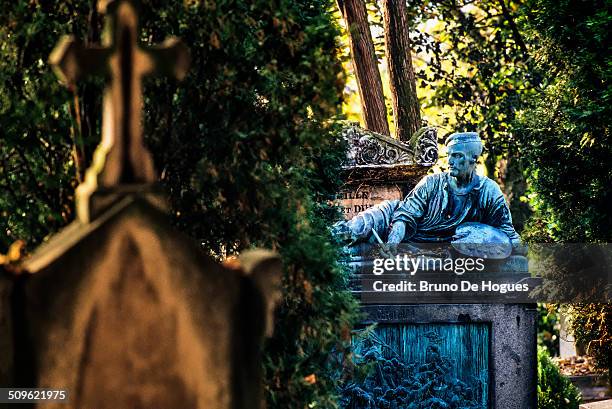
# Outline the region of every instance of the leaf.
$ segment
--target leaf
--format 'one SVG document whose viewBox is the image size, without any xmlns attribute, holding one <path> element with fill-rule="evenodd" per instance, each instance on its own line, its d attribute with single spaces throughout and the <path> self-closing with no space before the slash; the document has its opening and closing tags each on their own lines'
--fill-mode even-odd
<svg viewBox="0 0 612 409">
<path fill-rule="evenodd" d="M 221 43 L 218 34 L 214 31 L 210 34 L 209 44 L 216 49 L 218 49 L 221 47 Z"/>
<path fill-rule="evenodd" d="M 316 383 L 317 381 L 316 375 L 314 373 L 309 375 L 305 377 L 304 376 L 304 380 L 307 384 L 312 385 Z"/>
</svg>

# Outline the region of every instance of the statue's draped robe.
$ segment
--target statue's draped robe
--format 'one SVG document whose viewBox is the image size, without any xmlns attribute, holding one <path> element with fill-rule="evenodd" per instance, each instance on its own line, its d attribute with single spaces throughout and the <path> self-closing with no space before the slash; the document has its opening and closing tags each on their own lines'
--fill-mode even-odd
<svg viewBox="0 0 612 409">
<path fill-rule="evenodd" d="M 479 222 L 498 228 L 506 234 L 513 244 L 518 244 L 520 239 L 513 226 L 510 211 L 503 195 L 498 185 L 488 177 L 475 175 L 474 187 L 466 193 L 461 195 L 454 193 L 449 185 L 451 177 L 447 172 L 425 176 L 407 196 L 403 201 L 385 201 L 361 213 L 346 223 L 355 241 L 367 239 L 372 235 L 371 230 L 375 229 L 379 236 L 386 238 L 391 224 L 402 220 L 406 225 L 405 242 L 450 242 L 458 225 L 467 222 Z"/>
</svg>

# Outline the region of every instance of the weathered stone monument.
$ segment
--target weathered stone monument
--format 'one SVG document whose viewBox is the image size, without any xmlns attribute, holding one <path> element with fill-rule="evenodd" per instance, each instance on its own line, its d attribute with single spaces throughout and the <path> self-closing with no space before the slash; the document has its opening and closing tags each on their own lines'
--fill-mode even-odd
<svg viewBox="0 0 612 409">
<path fill-rule="evenodd" d="M 481 293 L 477 295 L 455 291 L 409 289 L 420 280 L 449 285 L 462 279 L 479 282 L 491 279 L 515 285 L 529 280 L 524 250 L 513 228 L 501 194 L 490 180 L 474 178 L 463 187 L 449 187 L 451 176 L 475 167 L 468 149 L 455 149 L 451 154 L 451 172 L 429 176 L 413 189 L 437 159 L 437 142 L 434 130 L 422 130 L 408 145 L 350 126 L 345 132 L 349 147 L 346 171 L 349 181 L 339 197 L 347 221 L 334 225 L 335 234 L 347 240 L 353 293 L 360 298 L 365 317 L 353 341 L 358 363 L 368 364 L 374 368 L 366 378 L 348 384 L 343 391 L 343 406 L 351 409 L 377 407 L 497 409 L 536 409 L 536 306 L 522 298 L 521 303 L 512 303 L 506 294 Z M 388 245 L 417 238 L 416 242 L 440 247 L 444 254 L 462 252 L 469 257 L 485 255 L 486 272 L 461 275 L 439 269 L 427 270 L 421 265 L 414 276 L 398 271 L 373 273 L 373 264 L 381 253 L 388 259 L 406 254 L 416 258 L 412 245 Z M 477 134 L 456 134 L 455 140 L 477 150 Z M 390 283 L 399 283 L 383 294 L 372 290 L 373 284 L 383 277 Z M 421 248 L 423 260 L 430 260 L 437 247 Z M 410 191 L 412 198 L 403 200 Z"/>
<path fill-rule="evenodd" d="M 13 317 L 22 317 L 15 333 L 20 342 L 18 361 L 22 364 L 14 382 L 16 386 L 64 389 L 68 391 L 68 403 L 45 403 L 44 408 L 190 408 L 221 409 L 256 408 L 262 405 L 260 378 L 260 349 L 263 338 L 272 331 L 272 311 L 279 295 L 280 261 L 275 254 L 262 250 L 252 250 L 242 255 L 236 263 L 221 266 L 201 251 L 198 245 L 174 229 L 167 214 L 164 196 L 155 185 L 156 177 L 152 157 L 143 144 L 141 126 L 141 77 L 152 73 L 169 74 L 180 78 L 187 73 L 188 56 L 186 48 L 173 38 L 157 48 L 139 45 L 137 13 L 133 1 L 116 1 L 106 5 L 108 23 L 104 47 L 87 49 L 74 39 L 63 40 L 52 54 L 51 60 L 62 80 L 70 84 L 87 75 L 100 73 L 106 76 L 108 83 L 105 91 L 102 138 L 84 182 L 77 189 L 77 219 L 37 250 L 23 265 L 22 281 L 16 287 Z"/>
</svg>

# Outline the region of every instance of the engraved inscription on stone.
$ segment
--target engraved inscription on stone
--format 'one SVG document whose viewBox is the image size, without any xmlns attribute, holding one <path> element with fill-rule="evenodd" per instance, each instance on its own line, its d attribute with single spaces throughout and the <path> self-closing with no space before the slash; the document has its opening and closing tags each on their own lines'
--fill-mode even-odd
<svg viewBox="0 0 612 409">
<path fill-rule="evenodd" d="M 356 187 L 354 186 L 346 186 L 337 196 L 338 203 L 342 210 L 343 215 L 347 220 L 359 213 L 385 200 L 402 200 L 402 192 L 399 186 L 393 184 L 384 186 L 370 186 L 364 185 Z"/>
</svg>

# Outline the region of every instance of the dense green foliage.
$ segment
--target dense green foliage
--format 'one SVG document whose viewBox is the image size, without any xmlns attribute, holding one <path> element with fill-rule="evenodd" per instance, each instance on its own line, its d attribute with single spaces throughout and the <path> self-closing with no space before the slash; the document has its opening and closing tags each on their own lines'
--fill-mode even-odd
<svg viewBox="0 0 612 409">
<path fill-rule="evenodd" d="M 330 351 L 341 349 L 349 339 L 355 303 L 345 289 L 344 279 L 327 227 L 337 211 L 326 204 L 338 189 L 339 163 L 345 149 L 335 136 L 331 118 L 338 114 L 343 76 L 336 54 L 337 32 L 329 12 L 330 0 L 288 1 L 190 1 L 172 4 L 156 1 L 144 1 L 141 18 L 143 43 L 158 43 L 170 34 L 180 36 L 192 49 L 192 68 L 184 83 L 152 78 L 146 86 L 146 140 L 153 153 L 162 181 L 170 193 L 176 225 L 200 241 L 204 248 L 220 258 L 254 245 L 274 248 L 282 254 L 286 265 L 284 301 L 279 311 L 276 335 L 267 345 L 265 375 L 269 408 L 334 407 L 337 382 L 331 375 Z M 89 157 L 99 134 L 100 86 L 94 82 L 85 83 L 73 94 L 60 88 L 45 61 L 61 34 L 68 32 L 98 43 L 102 19 L 90 10 L 91 2 L 74 0 L 69 2 L 3 1 L 0 22 L 0 95 L 1 107 L 0 193 L 0 243 L 3 249 L 17 237 L 26 240 L 31 247 L 72 218 L 72 193 L 78 171 L 70 155 L 75 146 Z"/>
<path fill-rule="evenodd" d="M 417 57 L 416 72 L 421 102 L 424 109 L 432 107 L 437 108 L 441 119 L 434 124 L 444 127 L 444 134 L 454 131 L 445 127 L 456 127 L 460 130 L 478 130 L 485 140 L 487 150 L 496 156 L 516 148 L 509 125 L 514 118 L 516 104 L 521 96 L 531 91 L 537 81 L 528 70 L 528 50 L 519 28 L 520 22 L 525 18 L 519 11 L 520 2 L 509 0 L 483 0 L 476 2 L 468 0 L 453 1 L 443 0 L 407 0 L 413 52 Z M 368 0 L 370 22 L 375 29 L 374 42 L 379 59 L 384 58 L 384 43 L 382 15 L 379 4 L 373 0 Z M 452 115 L 445 114 L 444 107 L 452 108 Z M 421 58 L 427 59 L 424 64 L 418 63 Z"/>
<path fill-rule="evenodd" d="M 558 309 L 557 305 L 543 304 L 538 304 L 538 347 L 541 347 L 545 352 L 551 356 L 559 356 L 559 351 L 560 347 L 559 342 L 559 333 L 560 327 Z"/>
<path fill-rule="evenodd" d="M 547 352 L 543 349 L 538 349 L 538 409 L 577 409 L 580 403 L 580 392 L 569 380 L 561 374 L 557 365 L 552 362 Z"/>
<path fill-rule="evenodd" d="M 612 117 L 612 56 L 610 49 L 612 42 L 612 5 L 609 1 L 551 0 L 534 0 L 525 5 L 525 12 L 529 17 L 525 30 L 531 42 L 538 45 L 532 48 L 532 57 L 543 77 L 542 87 L 531 97 L 522 101 L 523 106 L 514 127 L 520 142 L 522 159 L 526 166 L 531 193 L 531 203 L 535 211 L 527 237 L 534 241 L 579 242 L 609 243 L 612 239 L 612 215 L 610 211 L 612 170 L 612 142 L 610 132 Z M 610 370 L 612 366 L 612 305 L 586 305 L 572 306 L 573 328 L 576 341 L 589 346 L 588 353 L 596 357 L 599 365 Z"/>
<path fill-rule="evenodd" d="M 0 252 L 4 252 L 15 239 L 24 239 L 28 242 L 35 243 L 70 220 L 74 173 L 70 155 L 72 147 L 71 136 L 71 119 L 68 106 L 68 94 L 61 89 L 46 63 L 48 54 L 62 32 L 71 29 L 65 23 L 70 20 L 67 8 L 62 14 L 64 18 L 48 16 L 43 11 L 33 12 L 26 2 L 14 2 L 2 1 L 1 6 L 3 11 L 0 15 L 0 223 Z"/>
<path fill-rule="evenodd" d="M 523 19 L 518 12 L 519 1 L 456 1 L 430 0 L 425 2 L 419 1 L 409 1 L 412 25 L 436 22 L 430 33 L 415 33 L 413 40 L 416 52 L 427 51 L 432 58 L 417 74 L 423 88 L 431 88 L 434 92 L 424 102 L 425 106 L 452 106 L 456 125 L 461 130 L 478 130 L 485 141 L 487 151 L 493 157 L 513 150 L 515 145 L 509 125 L 514 117 L 515 106 L 520 97 L 533 88 L 533 78 L 525 75 L 527 68 L 527 47 L 517 27 L 517 19 Z M 446 125 L 451 117 L 445 117 Z"/>
<path fill-rule="evenodd" d="M 515 130 L 521 139 L 521 154 L 529 170 L 529 180 L 534 199 L 533 204 L 547 236 L 554 241 L 584 242 L 610 242 L 612 238 L 612 214 L 609 210 L 612 194 L 610 189 L 612 148 L 610 129 L 612 118 L 612 85 L 610 81 L 612 74 L 612 56 L 610 51 L 612 24 L 612 10 L 609 2 L 601 1 L 587 2 L 574 0 L 554 1 L 541 0 L 532 2 L 529 34 L 540 46 L 533 50 L 533 58 L 538 62 L 540 71 L 545 73 L 545 83 L 522 110 Z"/>
<path fill-rule="evenodd" d="M 567 311 L 571 319 L 570 324 L 570 328 L 577 342 L 586 347 L 586 353 L 595 358 L 596 365 L 601 369 L 607 369 L 610 385 L 612 385 L 612 308 L 610 304 L 574 304 L 567 307 Z"/>
</svg>

